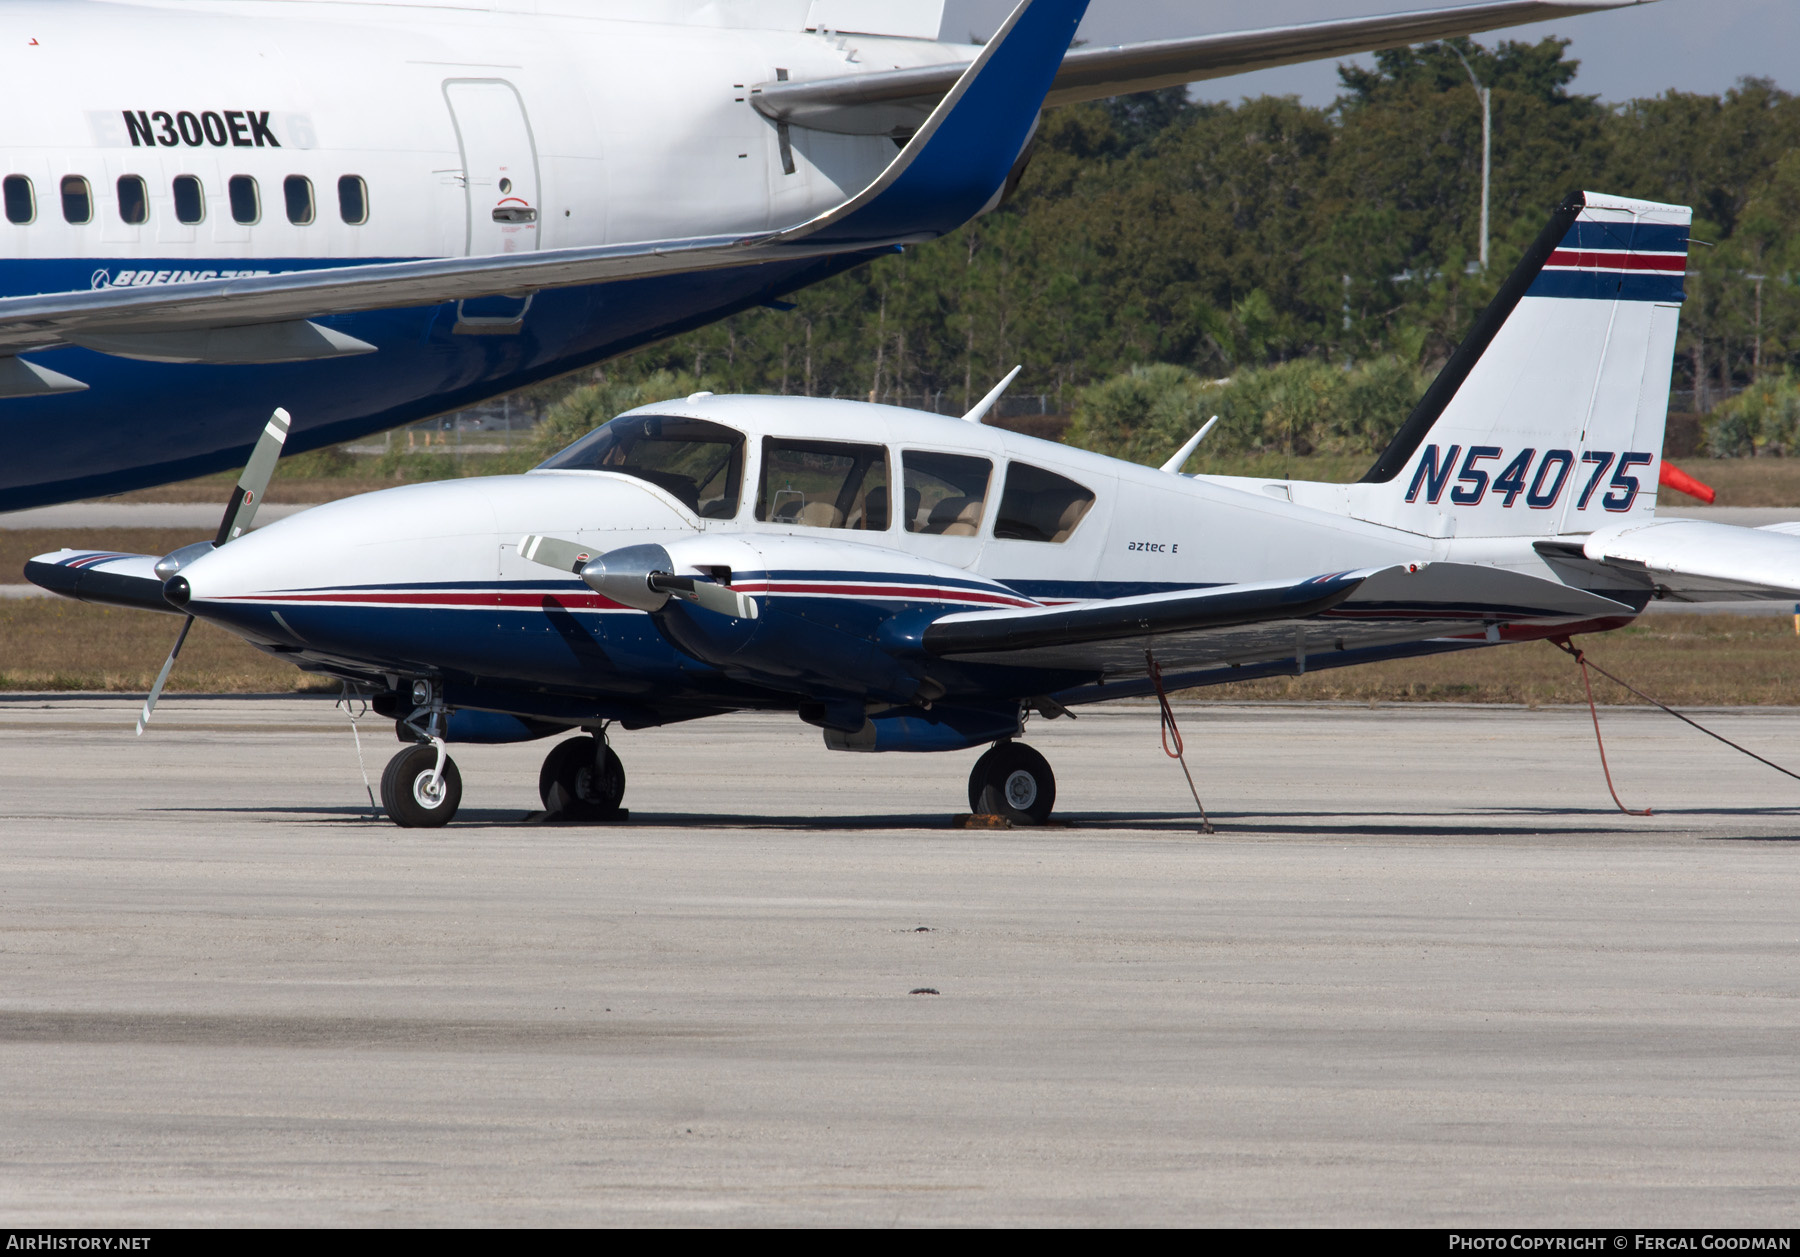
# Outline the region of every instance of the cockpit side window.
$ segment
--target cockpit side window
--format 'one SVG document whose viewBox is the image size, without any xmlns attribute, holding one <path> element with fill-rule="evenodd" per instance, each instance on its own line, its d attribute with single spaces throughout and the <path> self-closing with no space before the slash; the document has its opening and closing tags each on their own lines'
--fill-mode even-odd
<svg viewBox="0 0 1800 1257">
<path fill-rule="evenodd" d="M 594 470 L 615 472 L 644 480 L 669 492 L 702 518 L 728 519 L 736 516 L 741 499 L 745 437 L 733 429 L 704 420 L 674 416 L 630 415 L 615 419 L 539 465 L 542 470 Z"/>
<path fill-rule="evenodd" d="M 907 532 L 953 536 L 974 536 L 980 529 L 992 468 L 989 459 L 963 455 L 910 450 L 902 454 L 905 481 L 903 515 Z"/>
<path fill-rule="evenodd" d="M 886 448 L 879 445 L 801 440 L 765 437 L 757 518 L 763 521 L 817 527 L 886 531 L 890 522 L 889 478 Z"/>
<path fill-rule="evenodd" d="M 994 528 L 995 538 L 1060 543 L 1068 539 L 1095 501 L 1094 493 L 1073 481 L 1049 471 L 1019 462 L 1011 462 L 1007 469 L 1002 499 Z"/>
</svg>

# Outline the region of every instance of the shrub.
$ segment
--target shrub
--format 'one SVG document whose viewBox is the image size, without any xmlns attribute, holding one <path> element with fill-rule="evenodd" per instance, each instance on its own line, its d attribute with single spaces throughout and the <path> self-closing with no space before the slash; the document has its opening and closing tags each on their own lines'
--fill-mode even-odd
<svg viewBox="0 0 1800 1257">
<path fill-rule="evenodd" d="M 1791 374 L 1764 378 L 1717 408 L 1706 422 L 1704 431 L 1708 453 L 1715 457 L 1745 457 L 1800 454 L 1800 380 Z"/>
<path fill-rule="evenodd" d="M 1207 438 L 1209 451 L 1226 452 L 1375 455 L 1385 446 L 1429 383 L 1424 373 L 1392 357 L 1345 369 L 1311 359 L 1299 359 L 1265 368 L 1244 369 L 1227 381 L 1208 381 L 1184 367 L 1167 364 L 1141 366 L 1086 388 L 1079 395 L 1067 439 L 1071 444 L 1139 462 L 1155 464 L 1166 459 L 1213 413 L 1221 416 L 1219 427 Z"/>
</svg>

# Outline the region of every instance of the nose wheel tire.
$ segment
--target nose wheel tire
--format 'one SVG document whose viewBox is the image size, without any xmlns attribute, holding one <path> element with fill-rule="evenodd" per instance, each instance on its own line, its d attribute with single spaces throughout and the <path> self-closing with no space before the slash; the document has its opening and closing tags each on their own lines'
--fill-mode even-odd
<svg viewBox="0 0 1800 1257">
<path fill-rule="evenodd" d="M 626 781 L 623 766 L 616 753 L 597 738 L 589 736 L 566 740 L 553 748 L 546 758 L 540 772 L 540 795 L 547 815 L 555 819 L 594 822 L 620 819 Z"/>
<path fill-rule="evenodd" d="M 1003 816 L 1014 824 L 1037 825 L 1045 823 L 1053 810 L 1055 799 L 1055 780 L 1048 761 L 1031 747 L 1015 742 L 1002 742 L 978 759 L 969 783 L 974 812 Z"/>
<path fill-rule="evenodd" d="M 381 798 L 384 809 L 392 820 L 401 827 L 438 827 L 447 824 L 458 811 L 462 794 L 460 774 L 453 760 L 445 758 L 441 778 L 436 775 L 437 753 L 436 747 L 420 744 L 403 749 L 390 760 L 382 775 Z"/>
</svg>

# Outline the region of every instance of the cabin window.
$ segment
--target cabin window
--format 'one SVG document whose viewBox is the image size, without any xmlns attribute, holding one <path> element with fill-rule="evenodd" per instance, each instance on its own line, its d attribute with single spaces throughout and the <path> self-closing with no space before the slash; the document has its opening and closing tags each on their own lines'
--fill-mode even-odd
<svg viewBox="0 0 1800 1257">
<path fill-rule="evenodd" d="M 119 178 L 116 185 L 119 211 L 122 221 L 129 225 L 141 225 L 147 221 L 149 214 L 148 192 L 145 180 L 138 175 L 124 175 Z"/>
<path fill-rule="evenodd" d="M 908 532 L 954 536 L 973 536 L 979 531 L 992 467 L 990 460 L 970 456 L 907 450 L 902 457 L 905 481 L 903 514 Z"/>
<path fill-rule="evenodd" d="M 304 176 L 290 175 L 284 181 L 283 187 L 288 220 L 295 225 L 309 225 L 314 221 L 315 211 L 312 182 Z"/>
<path fill-rule="evenodd" d="M 848 443 L 765 438 L 763 449 L 761 487 L 757 507 L 758 520 L 815 527 L 886 531 L 890 520 L 887 452 L 884 446 Z"/>
<path fill-rule="evenodd" d="M 93 215 L 91 190 L 88 181 L 83 177 L 71 175 L 61 179 L 60 188 L 63 214 L 66 222 L 79 225 L 90 222 Z"/>
<path fill-rule="evenodd" d="M 192 175 L 179 175 L 173 181 L 174 204 L 177 220 L 184 224 L 192 225 L 202 222 L 205 216 L 205 203 L 203 187 L 199 178 Z"/>
<path fill-rule="evenodd" d="M 1055 543 L 1066 541 L 1095 501 L 1094 493 L 1073 481 L 1052 472 L 1014 461 L 1007 468 L 1002 499 L 994 528 L 995 538 Z"/>
<path fill-rule="evenodd" d="M 344 223 L 351 225 L 361 225 L 367 222 L 368 214 L 366 182 L 359 176 L 347 175 L 338 180 L 338 194 L 341 216 Z"/>
<path fill-rule="evenodd" d="M 738 513 L 743 475 L 744 439 L 742 433 L 715 423 L 685 417 L 628 415 L 606 424 L 541 464 L 539 469 L 609 471 L 637 478 L 666 490 L 702 518 L 732 518 Z"/>
<path fill-rule="evenodd" d="M 21 225 L 33 222 L 35 218 L 35 199 L 30 179 L 22 175 L 8 175 L 0 184 L 0 189 L 3 193 L 5 213 L 8 222 Z"/>
<path fill-rule="evenodd" d="M 259 222 L 261 214 L 259 188 L 255 178 L 247 175 L 235 175 L 228 180 L 228 196 L 233 219 L 237 224 L 252 225 Z"/>
</svg>

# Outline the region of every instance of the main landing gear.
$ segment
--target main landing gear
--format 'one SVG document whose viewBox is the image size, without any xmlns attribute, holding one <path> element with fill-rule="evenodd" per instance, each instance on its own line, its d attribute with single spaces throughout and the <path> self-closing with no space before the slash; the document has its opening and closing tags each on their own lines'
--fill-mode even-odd
<svg viewBox="0 0 1800 1257">
<path fill-rule="evenodd" d="M 602 735 L 568 739 L 555 746 L 546 758 L 540 772 L 539 789 L 547 816 L 552 819 L 593 822 L 622 820 L 629 814 L 620 806 L 625 790 L 625 774 L 621 761 Z"/>
<path fill-rule="evenodd" d="M 1040 825 L 1048 820 L 1055 802 L 1055 779 L 1049 764 L 1034 748 L 1005 739 L 997 743 L 977 760 L 971 772 L 968 785 L 970 808 L 973 813 L 1003 816 L 1016 825 Z"/>
</svg>

